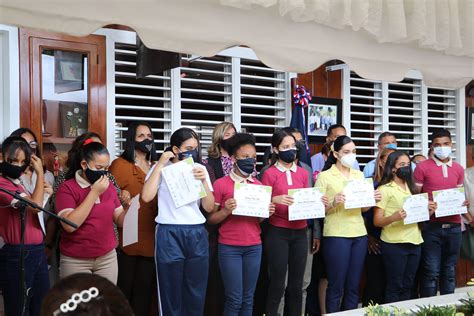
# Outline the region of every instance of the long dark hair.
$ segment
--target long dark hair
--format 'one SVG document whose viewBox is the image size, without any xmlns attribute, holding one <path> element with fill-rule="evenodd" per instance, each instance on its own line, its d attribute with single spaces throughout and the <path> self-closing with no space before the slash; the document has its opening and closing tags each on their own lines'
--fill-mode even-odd
<svg viewBox="0 0 474 316">
<path fill-rule="evenodd" d="M 99 155 L 104 154 L 110 155 L 107 149 L 103 144 L 96 142 L 92 142 L 85 145 L 81 148 L 80 153 L 81 161 L 84 160 L 88 163 L 93 160 L 95 155 Z M 67 173 L 72 172 L 73 176 L 78 170 L 81 170 L 82 168 L 81 164 L 79 162 L 79 166 L 75 166 L 75 169 L 69 169 Z"/>
<path fill-rule="evenodd" d="M 397 162 L 400 157 L 405 156 L 410 160 L 410 156 L 406 153 L 402 151 L 395 151 L 388 156 L 383 173 L 382 179 L 380 182 L 379 187 L 386 184 L 390 183 L 394 179 L 395 175 L 393 171 Z M 413 177 L 410 177 L 406 182 L 408 186 L 410 191 L 412 194 L 416 193 L 416 188 L 413 179 Z M 413 172 L 411 168 L 411 164 L 410 167 L 410 172 L 413 176 Z"/>
<path fill-rule="evenodd" d="M 283 128 L 274 132 L 272 136 L 272 148 L 278 148 L 279 146 L 283 141 L 285 137 L 289 136 L 293 138 L 296 144 L 296 140 L 291 131 L 285 128 Z M 271 157 L 271 161 L 270 165 L 274 165 L 278 160 L 278 155 L 274 150 Z"/>
<path fill-rule="evenodd" d="M 83 134 L 79 136 L 73 141 L 71 149 L 68 152 L 68 158 L 66 162 L 67 171 L 65 175 L 66 180 L 73 178 L 75 174 L 75 172 L 81 168 L 82 154 L 82 148 L 86 140 L 93 138 L 97 138 L 101 140 L 101 137 L 96 133 L 92 132 L 88 132 Z"/>
<path fill-rule="evenodd" d="M 23 151 L 25 155 L 24 170 L 30 165 L 31 161 L 31 150 L 29 144 L 22 137 L 18 136 L 8 136 L 2 144 L 2 151 L 3 161 L 9 163 L 16 157 L 18 151 Z M 0 164 L 0 173 L 2 173 L 2 164 Z"/>
<path fill-rule="evenodd" d="M 201 152 L 201 148 L 198 134 L 193 130 L 192 129 L 183 127 L 184 128 L 180 128 L 174 132 L 171 136 L 170 141 L 170 146 L 165 149 L 165 151 L 172 151 L 172 147 L 175 146 L 178 148 L 187 140 L 193 138 L 197 140 L 198 145 L 197 149 L 198 153 L 198 161 L 196 162 L 201 162 L 202 155 Z"/>
<path fill-rule="evenodd" d="M 42 156 L 41 149 L 39 145 L 38 139 L 35 134 L 31 129 L 27 128 L 18 128 L 9 135 L 11 136 L 22 137 L 23 134 L 27 133 L 33 136 L 34 141 L 37 143 L 37 146 L 35 155 L 42 160 L 43 164 L 44 162 Z"/>
<path fill-rule="evenodd" d="M 132 163 L 136 162 L 135 161 L 135 141 L 137 128 L 140 126 L 146 126 L 150 131 L 152 135 L 152 142 L 153 140 L 152 147 L 150 153 L 146 154 L 146 159 L 150 161 L 156 161 L 157 159 L 156 147 L 154 142 L 154 138 L 151 125 L 145 122 L 132 122 L 128 127 L 126 134 L 126 138 L 124 146 L 124 151 L 121 155 L 122 158 Z"/>
<path fill-rule="evenodd" d="M 322 170 L 323 171 L 329 170 L 332 166 L 332 165 L 336 164 L 337 160 L 334 154 L 334 152 L 338 152 L 345 145 L 349 143 L 353 142 L 351 138 L 347 136 L 340 136 L 334 141 L 333 146 L 333 150 L 331 150 L 330 154 L 328 157 Z"/>
</svg>

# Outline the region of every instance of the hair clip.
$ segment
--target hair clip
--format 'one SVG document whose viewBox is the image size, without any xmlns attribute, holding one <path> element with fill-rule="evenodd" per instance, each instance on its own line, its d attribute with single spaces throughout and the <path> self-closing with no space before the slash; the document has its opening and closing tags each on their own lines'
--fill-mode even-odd
<svg viewBox="0 0 474 316">
<path fill-rule="evenodd" d="M 334 152 L 334 145 L 333 143 L 330 147 L 330 151 L 333 152 Z"/>
<path fill-rule="evenodd" d="M 60 305 L 60 308 L 53 312 L 53 316 L 56 316 L 62 314 L 66 314 L 66 313 L 74 311 L 80 303 L 86 303 L 97 297 L 99 293 L 98 289 L 96 287 L 92 287 L 87 290 L 84 290 L 78 293 L 74 293 L 71 297 L 70 299 Z"/>
<path fill-rule="evenodd" d="M 94 142 L 95 141 L 91 138 L 88 139 L 84 141 L 82 146 L 85 146 L 89 144 Z"/>
</svg>

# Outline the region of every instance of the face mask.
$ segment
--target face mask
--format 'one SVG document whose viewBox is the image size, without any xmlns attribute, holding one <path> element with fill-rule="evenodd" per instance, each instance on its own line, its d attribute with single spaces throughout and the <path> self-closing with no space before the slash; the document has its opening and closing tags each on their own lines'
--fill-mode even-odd
<svg viewBox="0 0 474 316">
<path fill-rule="evenodd" d="M 238 168 L 241 173 L 246 177 L 248 176 L 254 171 L 255 167 L 256 160 L 253 158 L 246 158 L 244 159 L 237 159 L 236 162 Z"/>
<path fill-rule="evenodd" d="M 228 152 L 229 152 L 229 141 L 231 138 L 223 140 L 220 143 L 220 147 L 224 150 Z"/>
<path fill-rule="evenodd" d="M 18 179 L 26 169 L 26 167 L 23 167 L 11 164 L 6 162 L 2 162 L 2 169 L 1 167 L 2 174 L 5 178 L 6 177 L 13 179 Z"/>
<path fill-rule="evenodd" d="M 341 160 L 342 165 L 348 168 L 353 168 L 353 167 L 357 160 L 356 158 L 356 154 L 351 153 L 346 155 L 339 159 Z"/>
<path fill-rule="evenodd" d="M 178 155 L 178 159 L 181 160 L 188 159 L 186 158 L 192 157 L 195 163 L 196 162 L 198 161 L 198 153 L 197 149 L 196 149 L 188 151 L 182 152 L 181 151 Z"/>
<path fill-rule="evenodd" d="M 397 150 L 397 145 L 393 143 L 389 144 L 385 146 L 386 149 L 390 149 Z"/>
<path fill-rule="evenodd" d="M 396 172 L 397 177 L 406 181 L 407 181 L 412 178 L 412 173 L 411 166 L 405 166 L 397 169 Z"/>
<path fill-rule="evenodd" d="M 85 170 L 85 174 L 90 183 L 93 184 L 101 178 L 102 176 L 107 174 L 107 171 L 105 170 L 93 170 L 88 166 L 89 167 Z"/>
<path fill-rule="evenodd" d="M 153 141 L 149 139 L 146 139 L 140 142 L 135 142 L 135 149 L 136 149 L 146 154 L 150 153 L 151 150 L 153 145 Z"/>
<path fill-rule="evenodd" d="M 434 155 L 438 158 L 442 160 L 446 159 L 446 158 L 450 157 L 450 156 L 452 152 L 452 148 L 450 147 L 435 147 L 434 150 Z"/>
<path fill-rule="evenodd" d="M 278 156 L 280 159 L 287 163 L 292 163 L 296 159 L 297 153 L 297 149 L 290 149 L 283 151 L 279 151 Z"/>
<path fill-rule="evenodd" d="M 297 158 L 299 158 L 305 153 L 306 149 L 305 143 L 298 141 L 297 143 L 296 141 L 297 153 Z"/>
</svg>

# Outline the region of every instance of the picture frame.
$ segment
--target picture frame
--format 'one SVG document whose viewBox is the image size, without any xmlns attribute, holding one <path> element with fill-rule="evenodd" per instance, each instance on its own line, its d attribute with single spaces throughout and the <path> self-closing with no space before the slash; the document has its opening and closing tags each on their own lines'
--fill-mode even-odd
<svg viewBox="0 0 474 316">
<path fill-rule="evenodd" d="M 468 144 L 474 144 L 474 107 L 468 107 L 470 108 L 466 108 L 466 134 L 467 132 L 466 139 Z"/>
<path fill-rule="evenodd" d="M 59 102 L 60 126 L 61 124 L 62 136 L 65 138 L 74 138 L 88 131 L 88 107 L 87 103 L 75 102 Z"/>
<path fill-rule="evenodd" d="M 312 97 L 312 99 L 309 103 L 306 113 L 307 129 L 307 133 L 310 143 L 323 143 L 326 141 L 327 131 L 331 125 L 338 124 L 342 124 L 342 100 L 330 98 Z"/>
<path fill-rule="evenodd" d="M 59 94 L 64 93 L 84 90 L 84 56 L 82 53 L 61 51 L 54 51 L 54 74 L 55 72 L 54 87 L 55 93 Z"/>
</svg>

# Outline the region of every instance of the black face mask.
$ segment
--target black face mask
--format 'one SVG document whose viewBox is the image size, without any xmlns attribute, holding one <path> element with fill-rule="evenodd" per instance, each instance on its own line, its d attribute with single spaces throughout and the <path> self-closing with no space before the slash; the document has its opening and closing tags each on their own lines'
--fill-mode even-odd
<svg viewBox="0 0 474 316">
<path fill-rule="evenodd" d="M 256 160 L 253 158 L 247 158 L 243 159 L 237 159 L 236 162 L 238 168 L 242 174 L 243 175 L 246 177 L 250 175 L 254 170 L 255 168 Z"/>
<path fill-rule="evenodd" d="M 306 150 L 306 146 L 304 142 L 298 141 L 297 143 L 296 141 L 297 153 L 297 159 L 299 159 L 303 154 Z"/>
<path fill-rule="evenodd" d="M 1 170 L 4 177 L 7 177 L 13 179 L 18 179 L 26 169 L 28 167 L 26 166 L 22 166 L 24 167 L 14 165 L 6 162 L 2 162 Z"/>
<path fill-rule="evenodd" d="M 178 155 L 178 159 L 181 160 L 188 159 L 186 158 L 192 157 L 194 161 L 194 162 L 198 162 L 198 153 L 197 149 L 192 150 L 179 153 Z"/>
<path fill-rule="evenodd" d="M 135 142 L 135 149 L 136 149 L 146 154 L 150 153 L 150 152 L 152 149 L 153 145 L 153 141 L 149 139 L 146 139 L 140 142 Z"/>
<path fill-rule="evenodd" d="M 279 151 L 278 156 L 280 159 L 287 163 L 291 163 L 294 162 L 297 156 L 297 149 L 288 149 L 290 150 L 283 151 Z"/>
<path fill-rule="evenodd" d="M 85 171 L 85 174 L 90 183 L 93 184 L 100 179 L 103 175 L 107 175 L 107 171 L 103 170 L 92 170 L 89 168 L 88 167 Z"/>
<path fill-rule="evenodd" d="M 412 171 L 411 166 L 403 166 L 405 167 L 401 167 L 396 170 L 396 174 L 399 178 L 404 180 L 407 181 L 412 178 Z"/>
<path fill-rule="evenodd" d="M 224 150 L 228 152 L 229 152 L 229 141 L 231 138 L 223 140 L 220 143 L 220 147 Z"/>
</svg>

